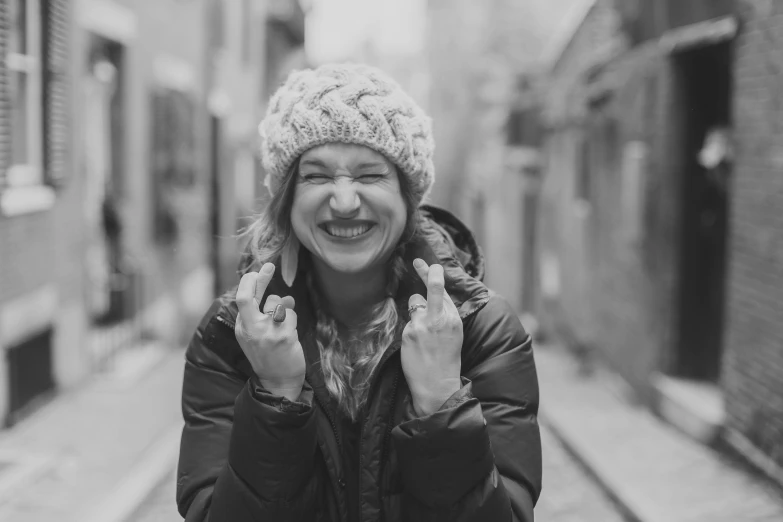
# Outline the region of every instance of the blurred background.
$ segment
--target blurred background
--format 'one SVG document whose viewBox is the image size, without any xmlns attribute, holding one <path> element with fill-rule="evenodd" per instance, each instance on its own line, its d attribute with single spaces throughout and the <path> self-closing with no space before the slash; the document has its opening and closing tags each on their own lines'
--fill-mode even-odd
<svg viewBox="0 0 783 522">
<path fill-rule="evenodd" d="M 470 225 L 487 257 L 487 284 L 507 297 L 537 341 L 545 470 L 537 521 L 783 521 L 783 28 L 783 1 L 760 0 L 0 0 L 0 144 L 0 521 L 161 522 L 180 520 L 174 502 L 176 460 L 182 419 L 179 408 L 184 347 L 215 295 L 236 284 L 239 247 L 235 234 L 265 203 L 264 173 L 257 158 L 257 127 L 270 96 L 291 70 L 331 61 L 362 61 L 379 66 L 395 77 L 434 119 L 437 181 L 431 198 Z"/>
</svg>

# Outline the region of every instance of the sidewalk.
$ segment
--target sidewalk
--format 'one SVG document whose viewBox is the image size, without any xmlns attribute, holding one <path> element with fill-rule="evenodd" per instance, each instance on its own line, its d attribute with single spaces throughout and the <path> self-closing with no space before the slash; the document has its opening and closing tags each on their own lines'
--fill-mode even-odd
<svg viewBox="0 0 783 522">
<path fill-rule="evenodd" d="M 662 422 L 645 409 L 631 405 L 622 398 L 622 394 L 610 387 L 611 377 L 599 370 L 593 378 L 583 378 L 577 375 L 575 361 L 559 347 L 541 344 L 535 352 L 541 391 L 541 419 L 596 478 L 613 498 L 627 511 L 630 519 L 645 522 L 778 522 L 783 521 L 783 500 L 774 491 L 737 469 L 715 452 L 693 441 Z M 544 487 L 557 488 L 557 484 L 547 483 L 545 478 Z"/>
<path fill-rule="evenodd" d="M 39 522 L 54 520 L 65 522 L 120 522 L 126 518 L 172 468 L 177 458 L 181 425 L 180 401 L 184 352 L 153 343 L 130 349 L 117 360 L 116 371 L 97 376 L 83 388 L 60 396 L 31 417 L 10 430 L 0 431 L 0 521 Z"/>
</svg>

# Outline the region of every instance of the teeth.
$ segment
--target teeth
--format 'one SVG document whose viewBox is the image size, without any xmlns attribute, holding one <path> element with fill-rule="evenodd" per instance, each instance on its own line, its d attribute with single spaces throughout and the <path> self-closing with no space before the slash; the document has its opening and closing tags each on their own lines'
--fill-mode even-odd
<svg viewBox="0 0 783 522">
<path fill-rule="evenodd" d="M 331 235 L 339 237 L 344 237 L 348 238 L 355 237 L 364 233 L 370 228 L 369 225 L 364 225 L 356 227 L 348 228 L 331 225 L 327 225 L 327 232 Z"/>
</svg>

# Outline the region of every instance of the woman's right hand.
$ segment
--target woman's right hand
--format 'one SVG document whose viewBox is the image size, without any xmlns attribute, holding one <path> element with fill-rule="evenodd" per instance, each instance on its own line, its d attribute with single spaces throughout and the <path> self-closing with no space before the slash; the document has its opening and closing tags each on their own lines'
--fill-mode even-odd
<svg viewBox="0 0 783 522">
<path fill-rule="evenodd" d="M 304 381 L 306 366 L 303 350 L 297 334 L 297 316 L 294 310 L 294 299 L 289 296 L 281 298 L 275 295 L 270 295 L 264 304 L 262 313 L 259 304 L 274 274 L 275 266 L 271 263 L 266 263 L 259 272 L 249 272 L 243 275 L 238 286 L 236 297 L 239 312 L 235 327 L 235 334 L 239 344 L 264 387 L 271 392 L 285 397 L 292 401 L 296 400 L 301 392 Z M 283 305 L 286 314 L 283 322 L 275 322 L 272 316 L 264 312 L 273 312 L 278 305 Z"/>
</svg>

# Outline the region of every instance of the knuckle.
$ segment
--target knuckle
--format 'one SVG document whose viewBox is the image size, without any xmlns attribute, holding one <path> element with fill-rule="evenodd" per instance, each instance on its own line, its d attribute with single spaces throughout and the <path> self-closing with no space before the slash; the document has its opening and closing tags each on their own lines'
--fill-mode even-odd
<svg viewBox="0 0 783 522">
<path fill-rule="evenodd" d="M 411 339 L 416 336 L 415 328 L 413 324 L 414 323 L 409 322 L 404 328 L 402 333 L 402 337 L 405 339 Z"/>
</svg>

